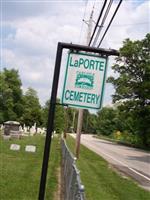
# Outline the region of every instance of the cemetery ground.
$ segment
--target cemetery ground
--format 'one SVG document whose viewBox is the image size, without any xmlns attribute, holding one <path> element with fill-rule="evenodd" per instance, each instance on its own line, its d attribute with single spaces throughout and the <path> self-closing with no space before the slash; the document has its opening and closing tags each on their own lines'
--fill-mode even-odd
<svg viewBox="0 0 150 200">
<path fill-rule="evenodd" d="M 4 140 L 0 137 L 1 148 L 0 149 L 0 157 L 1 161 L 0 166 L 0 174 L 1 178 L 0 185 L 0 200 L 33 200 L 38 199 L 39 185 L 41 172 L 41 168 L 43 156 L 43 151 L 44 147 L 45 137 L 40 135 L 35 136 L 29 136 L 19 140 Z M 98 155 L 93 152 L 82 145 L 81 146 L 80 158 L 77 162 L 78 168 L 80 170 L 81 180 L 85 187 L 86 200 L 146 200 L 150 199 L 150 193 L 147 191 L 139 187 L 135 182 L 130 179 L 126 179 L 117 174 L 110 166 L 107 162 Z M 58 176 L 60 168 L 61 159 L 60 142 L 60 137 L 54 137 L 52 142 L 51 154 L 49 164 L 45 200 L 59 200 L 58 189 Z M 75 145 L 75 140 L 71 137 L 67 137 L 67 144 L 73 153 Z M 25 152 L 25 145 L 36 145 L 36 153 Z M 21 148 L 19 151 L 14 151 L 10 150 L 10 144 L 19 144 Z"/>
<path fill-rule="evenodd" d="M 77 162 L 78 169 L 80 170 L 81 180 L 85 187 L 85 191 L 86 197 L 87 200 L 149 200 L 150 198 L 150 192 L 147 191 L 138 186 L 137 183 L 132 180 L 128 177 L 123 177 L 119 174 L 103 159 L 98 155 L 92 151 L 86 148 L 85 146 L 81 145 L 80 150 L 80 157 L 78 161 Z M 67 144 L 69 148 L 74 153 L 75 141 L 72 137 L 68 136 L 67 139 Z"/>
<path fill-rule="evenodd" d="M 25 137 L 19 140 L 14 139 L 10 140 L 4 140 L 0 136 L 0 145 L 1 143 L 0 152 L 0 175 L 1 179 L 0 184 L 0 200 L 33 200 L 38 199 L 39 185 L 41 173 L 41 169 L 43 156 L 43 151 L 44 147 L 45 137 L 40 135 L 35 136 L 31 136 Z M 52 142 L 51 155 L 49 163 L 49 167 L 47 179 L 47 185 L 45 199 L 54 200 L 56 195 L 56 192 L 58 188 L 58 172 L 60 165 L 60 141 L 58 137 L 54 137 Z M 36 145 L 36 152 L 34 153 L 25 151 L 25 145 Z M 10 150 L 10 144 L 20 144 L 20 150 L 16 151 Z"/>
</svg>

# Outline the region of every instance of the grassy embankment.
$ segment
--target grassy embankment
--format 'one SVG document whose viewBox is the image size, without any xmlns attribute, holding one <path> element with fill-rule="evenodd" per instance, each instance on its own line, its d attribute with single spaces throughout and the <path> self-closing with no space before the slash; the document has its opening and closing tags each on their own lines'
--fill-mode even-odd
<svg viewBox="0 0 150 200">
<path fill-rule="evenodd" d="M 126 179 L 117 174 L 114 170 L 111 169 L 109 164 L 103 159 L 98 155 L 85 147 L 81 144 L 80 154 L 80 158 L 77 162 L 77 165 L 80 171 L 82 183 L 84 184 L 85 188 L 85 192 L 87 199 L 88 200 L 149 200 L 150 198 L 150 193 L 139 187 L 135 182 L 130 179 Z M 72 137 L 68 137 L 67 140 L 67 144 L 71 151 L 74 152 L 75 141 Z"/>
<path fill-rule="evenodd" d="M 148 151 L 150 151 L 150 147 L 145 147 L 145 146 L 141 144 L 135 143 L 132 141 L 132 142 L 126 139 L 122 138 L 118 139 L 114 138 L 114 136 L 113 135 L 107 136 L 99 134 L 93 136 L 99 139 L 103 139 L 106 140 L 120 144 L 131 147 L 136 148 L 142 149 Z"/>
<path fill-rule="evenodd" d="M 0 149 L 0 161 L 1 159 L 0 168 L 0 200 L 33 200 L 38 199 L 39 186 L 41 171 L 42 162 L 45 137 L 41 136 L 32 136 L 34 137 L 29 136 L 24 138 L 20 140 L 15 140 L 5 141 L 0 137 L 1 148 Z M 52 142 L 51 154 L 48 171 L 47 182 L 46 192 L 45 199 L 50 200 L 54 199 L 55 192 L 58 186 L 58 169 L 60 166 L 60 148 L 59 139 L 55 137 Z M 37 149 L 35 153 L 25 152 L 25 145 L 35 145 Z M 12 143 L 21 145 L 20 151 L 14 151 L 10 150 L 10 145 Z"/>
</svg>

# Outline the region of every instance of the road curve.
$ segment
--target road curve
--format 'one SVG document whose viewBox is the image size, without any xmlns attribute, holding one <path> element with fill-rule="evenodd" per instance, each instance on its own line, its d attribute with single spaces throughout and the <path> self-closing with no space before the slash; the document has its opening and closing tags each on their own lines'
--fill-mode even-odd
<svg viewBox="0 0 150 200">
<path fill-rule="evenodd" d="M 81 143 L 101 156 L 110 163 L 117 169 L 121 172 L 125 173 L 125 174 L 130 176 L 136 180 L 143 188 L 150 190 L 150 153 L 145 151 L 134 148 L 129 147 L 122 145 L 116 144 L 116 143 L 96 138 L 91 135 L 87 134 L 82 134 L 81 139 Z M 76 135 L 72 134 L 70 134 L 74 137 L 76 137 Z"/>
</svg>

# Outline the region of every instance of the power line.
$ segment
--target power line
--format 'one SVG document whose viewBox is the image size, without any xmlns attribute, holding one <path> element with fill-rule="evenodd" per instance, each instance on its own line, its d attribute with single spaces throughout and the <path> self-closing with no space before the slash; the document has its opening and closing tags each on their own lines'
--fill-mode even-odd
<svg viewBox="0 0 150 200">
<path fill-rule="evenodd" d="M 112 25 L 112 27 L 116 27 L 127 26 L 140 25 L 149 24 L 149 22 L 138 22 L 140 23 L 127 24 L 116 24 Z"/>
<path fill-rule="evenodd" d="M 123 0 L 120 0 L 120 1 L 111 19 L 102 37 L 97 47 L 100 47 L 101 44 L 110 26 L 119 8 Z"/>
<path fill-rule="evenodd" d="M 113 2 L 113 0 L 110 0 L 110 1 L 105 12 L 104 16 L 100 25 L 99 24 L 99 28 L 96 35 L 92 46 L 96 46 L 95 45 L 97 41 L 99 36 L 104 24 L 109 12 Z"/>
<path fill-rule="evenodd" d="M 107 0 L 105 0 L 102 7 L 101 11 L 98 18 L 93 32 L 88 45 L 89 47 L 91 43 L 94 36 L 96 30 L 98 26 L 98 24 L 102 15 L 107 2 Z"/>
<path fill-rule="evenodd" d="M 80 41 L 83 28 L 83 24 L 85 23 L 83 23 L 85 16 L 86 10 L 87 8 L 88 0 L 86 2 L 84 11 L 83 16 L 81 28 L 79 38 L 79 43 Z"/>
</svg>

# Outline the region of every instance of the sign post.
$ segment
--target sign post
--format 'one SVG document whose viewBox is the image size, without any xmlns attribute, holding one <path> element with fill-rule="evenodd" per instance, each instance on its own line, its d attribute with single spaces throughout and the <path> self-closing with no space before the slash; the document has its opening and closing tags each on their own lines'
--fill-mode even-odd
<svg viewBox="0 0 150 200">
<path fill-rule="evenodd" d="M 75 51 L 80 51 L 96 53 L 107 56 L 112 55 L 118 56 L 120 54 L 115 50 L 109 50 L 91 47 L 80 45 L 61 43 L 59 42 L 57 47 L 57 51 L 55 65 L 53 81 L 52 88 L 48 117 L 48 123 L 47 127 L 45 143 L 43 159 L 42 167 L 40 184 L 39 191 L 39 195 L 38 199 L 40 200 L 44 200 L 45 192 L 46 181 L 48 166 L 49 157 L 50 153 L 51 140 L 53 129 L 54 120 L 55 112 L 56 101 L 58 85 L 60 71 L 61 63 L 62 52 L 64 48 L 69 49 Z M 89 100 L 93 105 L 93 101 L 95 106 L 99 105 L 97 103 L 101 97 L 97 97 L 97 101 L 95 96 L 80 93 L 81 94 L 77 94 L 81 97 L 76 97 L 76 98 L 81 100 L 81 105 L 84 106 L 84 101 L 88 104 L 85 106 L 89 105 Z M 73 93 L 67 92 L 66 97 L 70 99 L 71 102 L 73 97 Z M 83 85 L 84 84 L 80 84 L 81 80 L 80 75 L 77 81 L 77 86 Z M 89 76 L 84 74 L 84 78 L 88 76 L 88 78 L 86 79 L 93 80 L 89 77 L 91 77 L 91 75 Z M 92 81 L 91 82 L 90 86 L 91 84 L 92 86 Z M 69 104 L 69 101 L 68 103 L 65 104 Z M 93 94 L 96 95 L 96 93 Z M 84 95 L 84 97 L 81 96 Z M 85 98 L 86 100 L 83 99 Z"/>
</svg>

